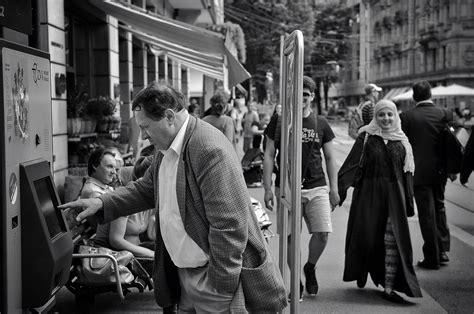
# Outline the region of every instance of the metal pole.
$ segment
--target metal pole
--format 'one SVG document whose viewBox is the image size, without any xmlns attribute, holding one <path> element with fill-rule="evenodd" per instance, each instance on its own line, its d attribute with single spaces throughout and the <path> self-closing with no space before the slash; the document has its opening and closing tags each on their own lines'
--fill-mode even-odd
<svg viewBox="0 0 474 314">
<path fill-rule="evenodd" d="M 291 297 L 290 312 L 298 314 L 300 289 L 300 250 L 301 198 L 301 162 L 302 111 L 303 48 L 303 34 L 297 30 L 287 37 L 284 44 L 283 58 L 284 62 L 282 77 L 284 84 L 282 88 L 283 93 L 282 106 L 282 131 L 280 151 L 281 158 L 280 165 L 280 203 L 279 207 L 283 228 L 280 233 L 280 252 L 280 256 L 285 256 L 286 250 L 282 250 L 287 240 L 287 224 L 288 210 L 291 210 L 292 223 L 291 234 L 292 241 L 289 249 L 290 257 L 290 271 L 291 275 L 290 282 Z M 283 270 L 285 260 L 280 260 L 280 264 Z"/>
<path fill-rule="evenodd" d="M 295 45 L 296 49 L 294 59 L 294 67 L 295 65 L 294 77 L 295 87 L 293 91 L 294 95 L 293 97 L 294 101 L 292 110 L 293 112 L 292 127 L 292 141 L 291 145 L 292 151 L 291 175 L 292 213 L 292 241 L 290 250 L 292 271 L 291 273 L 292 293 L 292 302 L 290 308 L 290 313 L 298 313 L 300 293 L 300 280 L 301 270 L 300 272 L 301 256 L 300 252 L 301 244 L 301 234 L 300 230 L 301 226 L 301 169 L 302 147 L 301 143 L 302 133 L 302 88 L 303 66 L 303 36 L 301 31 L 295 31 Z"/>
<path fill-rule="evenodd" d="M 281 227 L 279 239 L 279 265 L 282 276 L 285 283 L 287 282 L 288 275 L 287 266 L 287 256 L 288 244 L 287 240 L 288 234 L 288 212 L 286 207 L 282 205 L 279 197 L 276 201 L 277 201 L 277 218 Z M 280 41 L 280 80 L 279 84 L 280 90 L 280 103 L 282 106 L 282 115 L 284 110 L 284 104 L 286 97 L 286 91 L 285 87 L 286 77 L 286 71 L 284 71 L 284 52 L 285 36 L 281 34 Z M 280 158 L 284 157 L 280 149 L 280 151 Z M 284 134 L 279 138 L 283 139 Z M 281 161 L 279 165 L 282 165 Z M 283 127 L 281 130 L 283 131 Z"/>
</svg>

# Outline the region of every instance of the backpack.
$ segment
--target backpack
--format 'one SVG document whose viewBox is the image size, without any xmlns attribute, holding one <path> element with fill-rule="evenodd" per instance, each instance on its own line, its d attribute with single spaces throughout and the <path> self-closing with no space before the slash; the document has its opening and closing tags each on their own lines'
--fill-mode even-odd
<svg viewBox="0 0 474 314">
<path fill-rule="evenodd" d="M 350 121 L 349 120 L 348 132 L 349 136 L 355 139 L 358 137 L 358 132 L 359 128 L 363 125 L 362 112 L 362 107 L 365 103 L 366 102 L 362 102 L 352 111 L 352 115 Z"/>
</svg>

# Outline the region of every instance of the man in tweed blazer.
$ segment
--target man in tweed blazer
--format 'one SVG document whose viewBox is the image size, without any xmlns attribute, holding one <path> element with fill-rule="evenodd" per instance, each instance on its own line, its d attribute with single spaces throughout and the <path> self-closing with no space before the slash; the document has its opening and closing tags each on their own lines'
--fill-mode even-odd
<svg viewBox="0 0 474 314">
<path fill-rule="evenodd" d="M 141 129 L 142 139 L 149 139 L 156 149 L 153 163 L 141 179 L 100 198 L 80 200 L 60 206 L 85 209 L 77 218 L 78 221 L 95 214 L 101 222 L 108 222 L 118 217 L 135 213 L 156 206 L 157 231 L 154 270 L 155 295 L 157 303 L 164 308 L 178 302 L 181 313 L 206 312 L 217 313 L 279 311 L 287 305 L 285 287 L 281 276 L 269 252 L 252 209 L 239 161 L 231 144 L 222 133 L 210 125 L 189 115 L 184 107 L 186 98 L 172 87 L 153 82 L 138 94 L 132 105 L 137 123 Z"/>
</svg>

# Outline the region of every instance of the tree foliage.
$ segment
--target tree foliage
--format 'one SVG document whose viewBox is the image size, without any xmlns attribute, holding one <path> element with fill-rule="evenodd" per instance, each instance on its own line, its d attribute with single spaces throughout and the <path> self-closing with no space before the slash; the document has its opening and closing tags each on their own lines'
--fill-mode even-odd
<svg viewBox="0 0 474 314">
<path fill-rule="evenodd" d="M 278 96 L 280 53 L 280 36 L 291 33 L 295 30 L 301 30 L 304 37 L 304 53 L 305 74 L 314 78 L 318 75 L 317 67 L 323 65 L 330 60 L 342 60 L 342 55 L 347 52 L 347 44 L 344 40 L 347 31 L 344 25 L 348 10 L 340 9 L 339 6 L 329 5 L 318 7 L 298 1 L 287 1 L 287 5 L 269 0 L 235 0 L 225 5 L 225 16 L 226 20 L 240 25 L 245 35 L 246 43 L 247 61 L 245 65 L 251 75 L 258 94 L 258 101 L 262 102 L 266 95 L 265 83 L 266 73 L 269 71 L 273 73 L 274 83 L 274 91 Z"/>
<path fill-rule="evenodd" d="M 245 63 L 246 61 L 246 45 L 244 32 L 239 24 L 228 22 L 223 23 L 225 24 L 213 24 L 208 27 L 209 30 L 221 33 L 225 36 L 229 36 L 232 41 L 235 45 L 237 49 L 237 57 L 240 62 Z"/>
<path fill-rule="evenodd" d="M 316 17 L 314 31 L 313 35 L 316 43 L 312 50 L 310 62 L 313 67 L 313 71 L 325 65 L 329 61 L 335 61 L 342 65 L 347 58 L 350 48 L 351 20 L 351 9 L 332 4 L 320 6 L 315 8 L 315 13 Z"/>
</svg>

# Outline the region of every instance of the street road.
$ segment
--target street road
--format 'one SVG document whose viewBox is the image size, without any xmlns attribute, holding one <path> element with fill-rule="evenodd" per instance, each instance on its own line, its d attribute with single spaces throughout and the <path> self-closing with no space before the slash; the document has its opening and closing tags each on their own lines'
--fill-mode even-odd
<svg viewBox="0 0 474 314">
<path fill-rule="evenodd" d="M 421 269 L 415 266 L 415 270 L 423 292 L 423 298 L 419 299 L 406 298 L 408 304 L 400 305 L 393 304 L 381 298 L 382 288 L 374 285 L 369 278 L 365 289 L 358 289 L 355 282 L 347 283 L 342 281 L 344 262 L 344 245 L 348 215 L 352 193 L 348 192 L 348 198 L 343 205 L 335 210 L 332 215 L 334 233 L 330 235 L 328 245 L 317 266 L 317 276 L 320 288 L 317 297 L 304 296 L 303 302 L 299 303 L 299 313 L 470 313 L 474 313 L 474 258 L 474 242 L 473 238 L 474 224 L 474 174 L 467 187 L 461 186 L 458 182 L 448 183 L 446 191 L 446 205 L 451 233 L 451 253 L 449 251 L 450 263 L 437 271 Z M 162 310 L 156 306 L 152 292 L 132 293 L 126 296 L 125 301 L 121 302 L 116 294 L 109 293 L 97 296 L 95 313 L 141 313 L 158 312 Z M 352 139 L 347 136 L 347 125 L 342 123 L 336 124 L 332 123 L 332 127 L 337 136 L 335 140 L 338 166 L 342 164 L 353 143 Z M 409 222 L 413 246 L 413 258 L 415 262 L 422 257 L 422 240 L 416 215 L 408 220 Z M 56 311 L 60 313 L 72 313 L 75 308 L 73 295 L 64 288 L 58 293 Z M 306 260 L 308 251 L 307 245 L 309 238 L 305 225 L 303 223 L 301 255 L 303 264 Z M 270 249 L 276 260 L 278 257 L 278 234 L 269 241 Z M 250 188 L 250 195 L 263 202 L 263 188 Z M 270 212 L 270 218 L 274 223 L 273 230 L 276 230 L 276 213 Z"/>
</svg>

